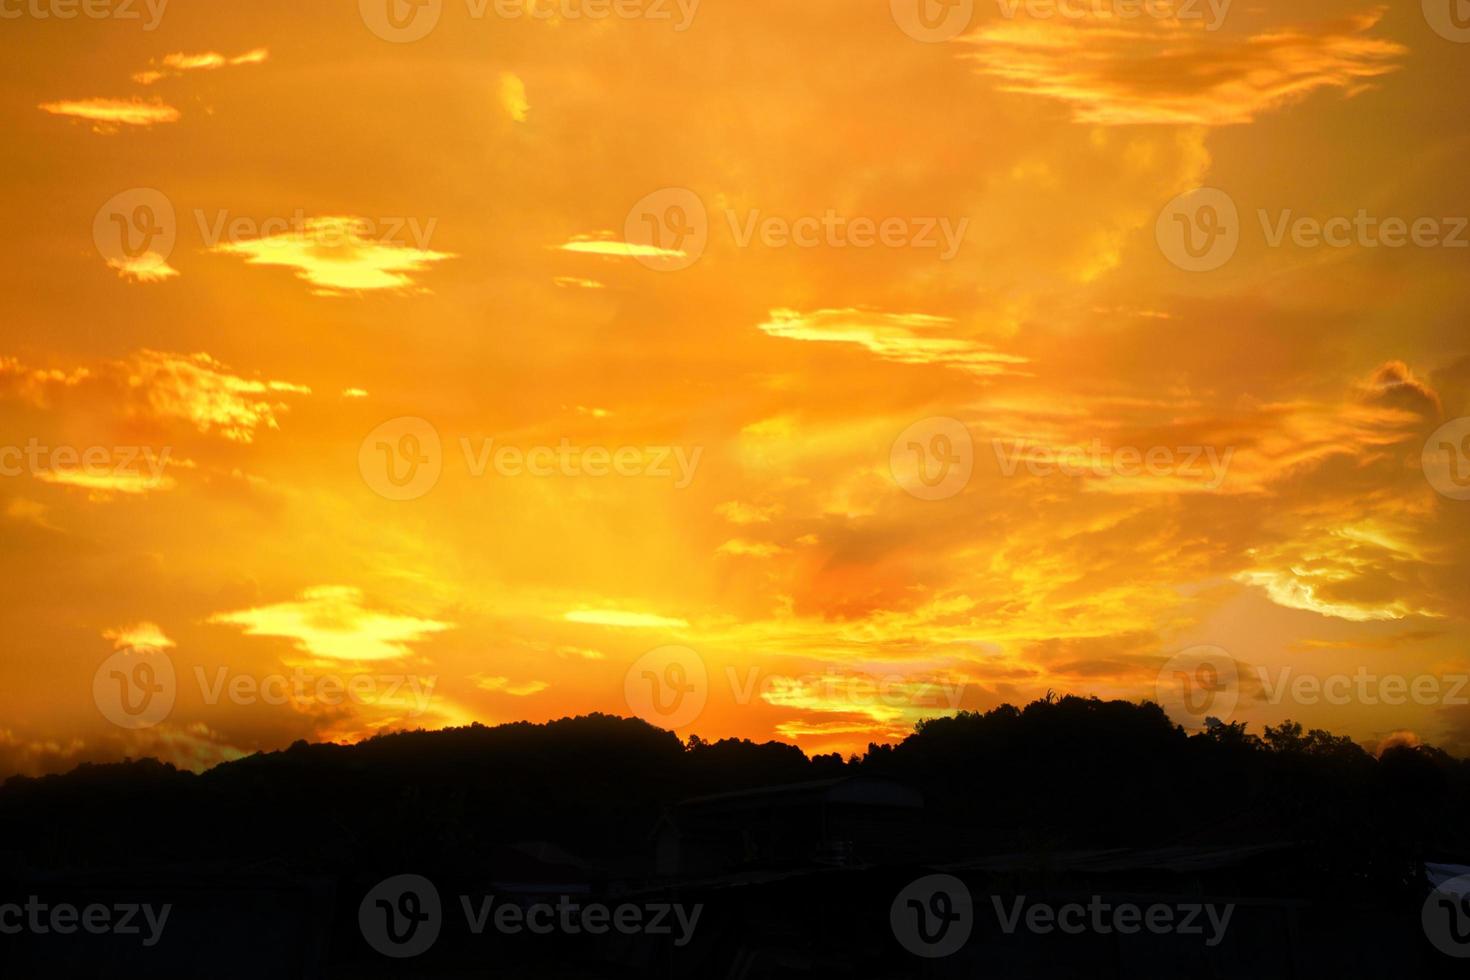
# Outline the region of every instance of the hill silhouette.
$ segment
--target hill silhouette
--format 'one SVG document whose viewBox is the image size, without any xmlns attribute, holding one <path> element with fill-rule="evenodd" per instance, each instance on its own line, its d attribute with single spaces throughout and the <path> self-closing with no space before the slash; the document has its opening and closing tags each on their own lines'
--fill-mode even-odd
<svg viewBox="0 0 1470 980">
<path fill-rule="evenodd" d="M 236 853 L 323 867 L 389 849 L 405 860 L 430 860 L 449 853 L 458 861 L 496 842 L 534 838 L 576 841 L 580 854 L 608 856 L 637 850 L 665 808 L 687 797 L 845 776 L 878 776 L 906 782 L 924 794 L 929 818 L 983 840 L 983 848 L 1121 846 L 1172 840 L 1302 840 L 1409 860 L 1431 852 L 1470 852 L 1470 763 L 1427 746 L 1393 746 L 1376 759 L 1349 739 L 1286 722 L 1257 736 L 1240 725 L 1217 725 L 1190 736 L 1154 705 L 1065 697 L 924 721 L 899 745 L 871 745 L 863 758 L 807 757 L 795 746 L 774 742 L 681 740 L 640 720 L 598 714 L 555 721 L 387 734 L 350 746 L 300 743 L 192 774 L 152 760 L 84 766 L 64 775 L 10 778 L 0 790 L 0 828 L 6 841 L 25 841 L 26 860 L 45 866 L 191 862 L 223 836 L 233 840 Z M 304 845 L 282 854 L 281 836 Z"/>
<path fill-rule="evenodd" d="M 242 891 L 232 880 L 308 882 L 330 896 L 302 956 L 321 967 L 354 942 L 339 905 L 382 878 L 409 870 L 437 881 L 488 882 L 487 888 L 620 894 L 660 888 L 721 894 L 733 881 L 774 890 L 792 875 L 849 874 L 835 894 L 877 902 L 909 873 L 928 868 L 964 869 L 991 890 L 1020 881 L 1109 881 L 1108 888 L 1173 888 L 1180 868 L 1201 876 L 1192 885 L 1303 903 L 1344 903 L 1409 915 L 1423 898 L 1425 862 L 1465 863 L 1470 854 L 1470 763 L 1425 746 L 1394 746 L 1375 758 L 1352 741 L 1287 722 L 1254 735 L 1243 726 L 1213 723 L 1205 733 L 1187 734 L 1155 705 L 1072 697 L 925 721 L 898 745 L 871 745 L 862 757 L 807 756 L 792 745 L 679 737 L 635 719 L 594 715 L 549 722 L 387 734 L 351 746 L 299 743 L 192 774 L 152 760 L 80 767 L 64 775 L 10 778 L 0 791 L 0 886 L 24 890 L 38 881 L 85 883 L 144 875 L 157 889 L 208 880 L 217 904 Z M 669 975 L 702 976 L 703 961 L 684 971 L 670 952 Z M 332 975 L 270 963 L 282 975 Z M 788 889 L 762 901 L 794 903 Z"/>
</svg>

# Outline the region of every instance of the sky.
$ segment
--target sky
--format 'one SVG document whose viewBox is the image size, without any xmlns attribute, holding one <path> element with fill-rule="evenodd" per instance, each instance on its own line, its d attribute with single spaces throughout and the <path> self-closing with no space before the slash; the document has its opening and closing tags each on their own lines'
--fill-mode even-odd
<svg viewBox="0 0 1470 980">
<path fill-rule="evenodd" d="M 11 221 L 0 243 L 0 644 L 0 776 L 150 755 L 194 770 L 301 739 L 351 741 L 399 729 L 633 713 L 685 736 L 785 741 L 824 754 L 900 740 L 921 718 L 1068 693 L 1161 702 L 1179 724 L 1303 722 L 1376 747 L 1420 740 L 1470 755 L 1470 335 L 1466 334 L 1470 25 L 1450 3 L 965 0 L 470 0 L 202 3 L 174 0 L 0 1 L 0 205 Z"/>
</svg>

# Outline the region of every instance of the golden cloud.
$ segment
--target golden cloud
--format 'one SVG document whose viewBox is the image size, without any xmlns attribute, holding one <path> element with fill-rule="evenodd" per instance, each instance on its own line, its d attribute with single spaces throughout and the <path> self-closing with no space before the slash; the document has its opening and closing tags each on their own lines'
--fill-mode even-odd
<svg viewBox="0 0 1470 980">
<path fill-rule="evenodd" d="M 375 611 L 364 606 L 362 591 L 354 587 L 323 586 L 305 590 L 297 600 L 213 615 L 208 622 L 242 627 L 246 635 L 289 638 L 296 648 L 320 660 L 365 662 L 401 659 L 411 655 L 410 644 L 420 642 L 429 636 L 453 628 L 451 623 Z"/>
<path fill-rule="evenodd" d="M 456 257 L 453 253 L 436 252 L 423 247 L 370 238 L 366 233 L 372 223 L 355 216 L 321 216 L 308 219 L 302 226 L 262 238 L 217 244 L 209 250 L 216 253 L 243 257 L 249 265 L 294 268 L 297 277 L 313 285 L 315 295 L 332 296 L 374 290 L 409 290 L 417 287 L 414 275 L 441 261 Z"/>
<path fill-rule="evenodd" d="M 166 77 L 199 70 L 214 70 L 228 66 L 263 64 L 269 57 L 268 49 L 258 48 L 233 57 L 229 57 L 213 51 L 193 54 L 178 52 L 167 55 L 159 62 L 154 62 L 150 69 L 136 73 L 133 77 L 134 81 L 144 85 L 150 85 Z"/>
<path fill-rule="evenodd" d="M 117 132 L 122 125 L 150 129 L 153 125 L 175 123 L 181 116 L 179 110 L 158 100 L 92 98 L 41 103 L 38 108 L 51 114 L 84 120 L 93 123 L 93 131 L 103 135 Z"/>
<path fill-rule="evenodd" d="M 958 337 L 933 335 L 941 331 L 952 331 L 956 323 L 950 318 L 911 313 L 900 314 L 861 309 L 821 309 L 807 314 L 790 309 L 775 309 L 759 328 L 770 336 L 791 340 L 857 345 L 886 360 L 907 364 L 935 364 L 985 376 L 1003 374 L 1027 362 L 1026 358 L 998 352 L 988 345 Z"/>
<path fill-rule="evenodd" d="M 1373 79 L 1396 70 L 1407 48 L 1395 42 L 1367 35 L 1383 17 L 1383 7 L 1330 22 L 1276 29 L 1237 39 L 1206 30 L 1202 22 L 1136 21 L 1123 25 L 1116 19 L 1103 17 L 1005 20 L 984 26 L 961 39 L 977 49 L 966 55 L 982 74 L 998 79 L 1001 90 L 1050 98 L 1070 106 L 1076 122 L 1108 125 L 1173 124 L 1216 126 L 1249 123 L 1262 113 L 1294 103 L 1321 89 L 1337 89 L 1350 96 L 1362 91 Z"/>
</svg>

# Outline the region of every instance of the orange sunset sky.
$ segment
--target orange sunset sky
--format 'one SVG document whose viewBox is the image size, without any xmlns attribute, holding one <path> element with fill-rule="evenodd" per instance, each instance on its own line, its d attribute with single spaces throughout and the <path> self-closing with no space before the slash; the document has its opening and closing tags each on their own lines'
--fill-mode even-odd
<svg viewBox="0 0 1470 980">
<path fill-rule="evenodd" d="M 1203 645 L 1228 652 L 1239 672 L 1227 718 L 1260 727 L 1289 717 L 1370 743 L 1412 737 L 1470 754 L 1470 627 L 1470 457 L 1467 259 L 1470 25 L 1449 2 L 1157 3 L 1130 17 L 1120 5 L 911 0 L 554 0 L 531 11 L 511 0 L 153 1 L 91 17 L 67 0 L 0 0 L 4 313 L 0 315 L 0 776 L 149 754 L 193 769 L 298 740 L 352 740 L 385 730 L 639 711 L 646 676 L 690 686 L 696 709 L 661 718 L 682 735 L 779 739 L 821 753 L 899 739 L 922 717 L 1061 693 L 1153 699 L 1171 657 Z M 1287 667 L 1292 675 L 1430 678 L 1439 693 L 1411 699 L 1272 697 Z M 165 716 L 119 725 L 105 706 L 107 684 L 145 662 L 173 668 Z M 1358 230 L 1330 245 L 1277 227 L 1363 213 L 1378 221 L 1434 219 L 1440 240 L 1388 244 Z M 284 676 L 307 680 L 268 700 L 238 693 Z M 344 699 L 322 677 L 360 685 Z"/>
</svg>

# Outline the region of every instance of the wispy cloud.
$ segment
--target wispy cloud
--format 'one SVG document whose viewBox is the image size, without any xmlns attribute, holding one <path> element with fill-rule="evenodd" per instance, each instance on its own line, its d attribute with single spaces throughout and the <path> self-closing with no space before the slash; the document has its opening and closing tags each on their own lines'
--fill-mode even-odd
<svg viewBox="0 0 1470 980">
<path fill-rule="evenodd" d="M 530 108 L 525 85 L 522 79 L 512 73 L 503 73 L 500 78 L 499 95 L 501 106 L 515 122 L 526 122 L 529 116 Z"/>
<path fill-rule="evenodd" d="M 437 252 L 422 247 L 366 237 L 364 230 L 370 223 L 354 216 L 322 216 L 309 219 L 300 227 L 258 239 L 220 243 L 209 250 L 215 253 L 243 257 L 249 265 L 284 267 L 295 270 L 296 276 L 315 287 L 314 294 L 334 296 L 365 291 L 418 289 L 415 275 L 442 261 L 455 257 L 453 253 Z"/>
<path fill-rule="evenodd" d="M 80 400 L 127 419 L 184 420 L 201 433 L 216 434 L 231 442 L 251 444 L 260 430 L 279 428 L 278 417 L 287 409 L 282 397 L 310 395 L 311 388 L 291 382 L 242 377 L 207 353 L 184 354 L 143 349 L 124 359 L 66 370 L 30 367 L 13 358 L 0 359 L 0 396 L 16 397 L 44 409 Z M 146 484 L 121 480 L 113 488 L 122 492 L 143 492 Z M 70 477 L 57 476 L 53 482 L 76 482 Z"/>
<path fill-rule="evenodd" d="M 686 620 L 647 613 L 615 610 L 579 610 L 565 613 L 563 618 L 568 622 L 626 628 L 684 628 L 689 625 Z"/>
<path fill-rule="evenodd" d="M 760 329 L 771 336 L 789 340 L 853 344 L 864 348 L 883 359 L 906 364 L 937 364 L 981 375 L 1001 375 L 1026 362 L 1026 358 L 998 352 L 986 344 L 955 336 L 940 336 L 941 332 L 954 333 L 955 322 L 950 318 L 911 313 L 890 313 L 872 310 L 847 308 L 843 309 L 825 309 L 804 313 L 789 309 L 778 309 L 771 312 L 771 319 L 760 325 Z"/>
<path fill-rule="evenodd" d="M 50 114 L 78 119 L 92 123 L 94 132 L 105 134 L 117 133 L 122 126 L 149 128 L 155 125 L 174 123 L 182 117 L 179 110 L 156 99 L 146 101 L 138 98 L 127 99 L 91 98 L 92 99 L 64 100 L 41 103 L 38 108 Z"/>
<path fill-rule="evenodd" d="M 150 85 L 166 77 L 182 74 L 189 71 L 214 70 L 229 66 L 251 65 L 264 63 L 269 57 L 268 49 L 258 48 L 233 57 L 226 56 L 214 51 L 192 54 L 180 52 L 169 54 L 159 61 L 150 62 L 150 69 L 133 74 L 133 80 L 144 85 Z"/>
<path fill-rule="evenodd" d="M 209 622 L 241 627 L 247 635 L 289 638 L 299 650 L 322 660 L 367 662 L 404 658 L 412 653 L 409 645 L 453 627 L 451 623 L 372 610 L 365 606 L 361 590 L 352 587 L 324 586 L 305 590 L 297 600 L 213 615 Z"/>
<path fill-rule="evenodd" d="M 169 264 L 164 256 L 152 251 L 135 257 L 111 258 L 107 259 L 107 265 L 118 273 L 119 278 L 142 284 L 164 282 L 181 274 Z"/>
<path fill-rule="evenodd" d="M 516 697 L 526 697 L 548 690 L 550 685 L 544 681 L 534 680 L 519 682 L 513 682 L 507 677 L 474 675 L 473 678 L 480 689 L 487 691 L 506 694 Z"/>
<path fill-rule="evenodd" d="M 1114 17 L 1003 20 L 985 25 L 961 40 L 977 49 L 967 55 L 983 74 L 999 79 L 1001 90 L 1051 98 L 1069 105 L 1077 122 L 1111 125 L 1159 123 L 1218 126 L 1251 122 L 1260 114 L 1298 101 L 1320 89 L 1336 89 L 1352 96 L 1373 79 L 1398 69 L 1397 60 L 1409 50 L 1394 41 L 1367 35 L 1383 17 L 1383 7 L 1329 22 L 1282 28 L 1237 38 L 1205 30 L 1203 23 L 1172 21 L 1120 21 Z"/>
<path fill-rule="evenodd" d="M 575 236 L 559 247 L 561 251 L 621 258 L 684 258 L 688 255 L 680 250 L 671 250 L 652 245 L 632 243 L 616 239 L 613 232 L 600 232 L 593 235 L 585 235 Z"/>
</svg>

